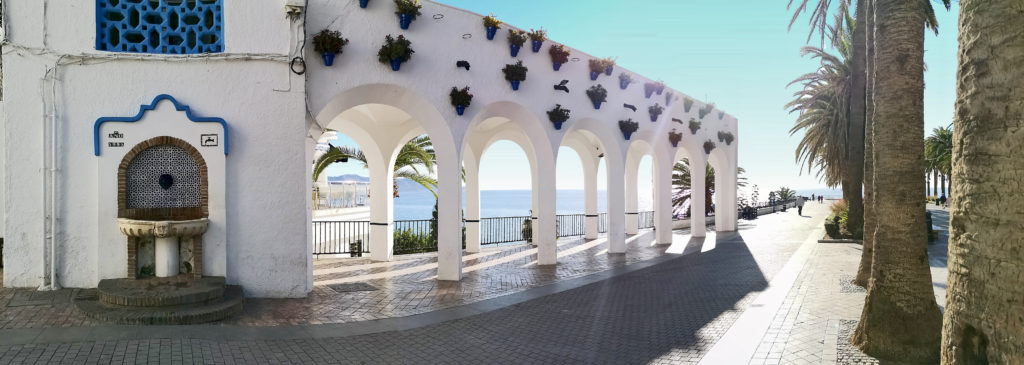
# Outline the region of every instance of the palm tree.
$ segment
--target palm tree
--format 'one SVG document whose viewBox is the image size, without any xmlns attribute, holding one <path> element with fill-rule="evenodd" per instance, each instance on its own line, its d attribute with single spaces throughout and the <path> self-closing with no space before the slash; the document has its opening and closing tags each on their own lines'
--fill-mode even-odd
<svg viewBox="0 0 1024 365">
<path fill-rule="evenodd" d="M 1020 282 L 1024 266 L 1020 228 L 1024 225 L 1024 195 L 1018 182 L 1024 173 L 1024 155 L 1019 131 L 1024 130 L 1024 67 L 1024 53 L 1003 51 L 1024 49 L 1024 34 L 1019 26 L 1024 20 L 1020 0 L 960 0 L 957 94 L 952 162 L 951 209 L 948 291 L 941 349 L 943 364 L 991 364 L 1019 363 L 1024 356 L 1020 318 L 1024 318 L 1024 288 Z"/>
<path fill-rule="evenodd" d="M 775 194 L 779 201 L 784 202 L 795 199 L 796 195 L 795 191 L 787 187 L 780 187 L 776 194 Z"/>
<path fill-rule="evenodd" d="M 874 0 L 867 0 L 865 4 L 865 29 L 867 34 L 866 45 L 866 64 L 867 76 L 865 86 L 865 118 L 864 139 L 865 143 L 864 154 L 864 178 L 863 217 L 862 254 L 853 284 L 867 288 L 871 273 L 871 264 L 873 256 L 874 234 L 877 224 L 874 209 L 874 169 L 875 151 L 873 145 L 873 115 L 874 49 Z"/>
<path fill-rule="evenodd" d="M 683 159 L 674 165 L 672 179 L 672 183 L 676 190 L 672 198 L 673 211 L 677 212 L 681 212 L 691 196 L 691 174 L 688 159 Z M 705 183 L 705 213 L 712 213 L 713 194 L 715 189 L 715 170 L 708 164 L 706 164 Z M 746 187 L 748 178 L 739 176 L 746 172 L 744 168 L 739 167 L 737 171 L 737 187 Z M 688 216 L 690 212 L 686 212 Z"/>
<path fill-rule="evenodd" d="M 874 211 L 878 218 L 875 232 L 869 284 L 862 315 L 851 341 L 863 352 L 880 359 L 928 363 L 937 362 L 941 332 L 941 313 L 935 302 L 927 257 L 923 182 L 924 164 L 923 151 L 924 29 L 929 20 L 930 3 L 926 1 L 876 0 L 874 4 L 875 55 L 874 60 L 873 100 L 874 195 Z"/>
<path fill-rule="evenodd" d="M 404 145 L 396 157 L 394 167 L 393 194 L 395 198 L 399 197 L 397 178 L 406 178 L 420 184 L 437 197 L 436 190 L 437 182 L 433 175 L 436 162 L 436 157 L 429 137 L 424 135 L 412 139 Z M 336 147 L 331 145 L 329 151 L 315 161 L 313 171 L 313 180 L 317 181 L 327 166 L 336 162 L 342 162 L 352 159 L 363 162 L 365 168 L 368 161 L 362 151 L 354 147 Z"/>
<path fill-rule="evenodd" d="M 942 177 L 942 195 L 946 194 L 945 184 L 946 176 L 950 176 L 952 167 L 953 133 L 951 129 L 943 127 L 933 129 L 932 135 L 926 138 L 924 142 L 926 167 L 930 168 L 934 175 Z"/>
</svg>

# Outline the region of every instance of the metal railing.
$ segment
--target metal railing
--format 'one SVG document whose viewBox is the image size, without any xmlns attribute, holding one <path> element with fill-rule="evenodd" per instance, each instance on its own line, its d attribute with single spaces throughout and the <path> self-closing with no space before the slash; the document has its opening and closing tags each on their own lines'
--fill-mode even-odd
<svg viewBox="0 0 1024 365">
<path fill-rule="evenodd" d="M 480 228 L 481 244 L 483 245 L 525 241 L 530 232 L 524 228 L 525 222 L 530 220 L 531 216 L 512 216 L 510 217 L 493 217 L 480 219 Z"/>
<path fill-rule="evenodd" d="M 361 257 L 363 253 L 369 253 L 369 242 L 370 222 L 366 221 L 312 221 L 313 245 L 313 254 L 349 254 L 353 257 Z"/>
<path fill-rule="evenodd" d="M 437 251 L 437 237 L 433 230 L 433 220 L 401 220 L 399 221 L 394 221 L 394 245 L 393 250 L 394 254 L 405 254 L 429 252 Z"/>
</svg>

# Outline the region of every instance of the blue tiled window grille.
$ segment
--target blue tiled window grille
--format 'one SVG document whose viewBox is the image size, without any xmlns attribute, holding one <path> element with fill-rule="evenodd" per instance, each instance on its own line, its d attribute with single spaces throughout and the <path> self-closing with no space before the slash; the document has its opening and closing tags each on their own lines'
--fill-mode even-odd
<svg viewBox="0 0 1024 365">
<path fill-rule="evenodd" d="M 96 49 L 101 51 L 176 54 L 218 53 L 224 50 L 222 0 L 96 0 L 96 20 L 97 24 Z"/>
</svg>

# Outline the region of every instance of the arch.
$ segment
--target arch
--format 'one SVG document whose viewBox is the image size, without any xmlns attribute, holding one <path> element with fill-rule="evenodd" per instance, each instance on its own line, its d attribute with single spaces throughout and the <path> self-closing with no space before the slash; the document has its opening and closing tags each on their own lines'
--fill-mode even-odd
<svg viewBox="0 0 1024 365">
<path fill-rule="evenodd" d="M 622 136 L 620 132 L 611 128 L 608 124 L 593 118 L 582 118 L 572 123 L 570 128 L 566 132 L 560 144 L 571 146 L 576 143 L 573 139 L 587 143 L 594 147 L 596 152 L 604 155 L 606 165 L 607 189 L 606 193 L 608 217 L 608 231 L 607 236 L 609 253 L 625 253 L 625 247 L 625 157 L 620 140 Z"/>
<path fill-rule="evenodd" d="M 117 198 L 118 207 L 117 214 L 118 218 L 154 220 L 183 220 L 204 218 L 209 216 L 209 196 L 207 163 L 198 150 L 186 141 L 178 138 L 167 136 L 159 136 L 140 142 L 126 153 L 117 169 L 117 179 L 118 183 Z M 171 146 L 183 149 L 196 163 L 199 169 L 200 187 L 200 207 L 169 208 L 128 208 L 127 203 L 127 172 L 132 161 L 145 150 L 158 146 Z"/>
<path fill-rule="evenodd" d="M 731 231 L 735 230 L 735 219 L 738 215 L 736 211 L 737 181 L 737 167 L 727 151 L 719 146 L 715 147 L 708 156 L 708 162 L 715 171 L 715 176 L 714 181 L 715 185 L 714 194 L 716 231 Z"/>
<path fill-rule="evenodd" d="M 626 154 L 625 179 L 626 234 L 637 234 L 641 225 L 639 207 L 639 170 L 640 164 L 645 156 L 654 156 L 654 149 L 648 141 L 641 139 L 637 139 L 629 142 Z"/>
</svg>

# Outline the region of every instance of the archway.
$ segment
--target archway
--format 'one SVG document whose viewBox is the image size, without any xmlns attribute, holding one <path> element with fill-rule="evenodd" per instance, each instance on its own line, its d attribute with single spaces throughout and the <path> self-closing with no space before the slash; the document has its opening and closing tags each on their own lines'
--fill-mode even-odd
<svg viewBox="0 0 1024 365">
<path fill-rule="evenodd" d="M 708 156 L 708 163 L 712 168 L 714 172 L 714 188 L 715 226 L 716 231 L 734 231 L 736 228 L 736 219 L 738 216 L 736 200 L 737 198 L 737 167 L 733 160 L 729 158 L 724 146 L 716 146 Z"/>
<path fill-rule="evenodd" d="M 625 238 L 625 163 L 626 155 L 621 147 L 622 135 L 617 131 L 613 131 L 607 124 L 593 118 L 583 118 L 572 123 L 562 140 L 562 145 L 575 149 L 584 159 L 594 161 L 593 173 L 588 173 L 586 186 L 594 187 L 585 192 L 587 201 L 592 201 L 593 210 L 587 210 L 588 219 L 586 223 L 588 236 L 596 239 L 596 234 L 591 233 L 598 231 L 599 222 L 596 210 L 597 191 L 597 160 L 604 159 L 607 179 L 606 190 L 608 253 L 624 253 L 626 249 Z"/>
<path fill-rule="evenodd" d="M 639 139 L 632 142 L 627 150 L 625 182 L 626 222 L 626 234 L 633 235 L 638 234 L 641 228 L 652 228 L 654 219 L 653 210 L 654 191 L 653 186 L 653 149 L 647 141 Z"/>
</svg>

